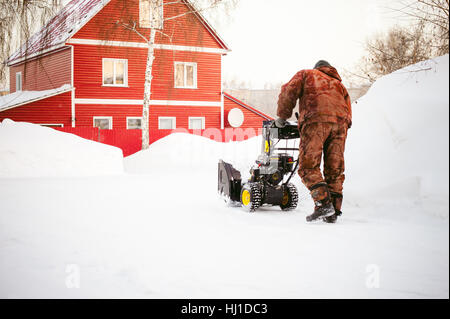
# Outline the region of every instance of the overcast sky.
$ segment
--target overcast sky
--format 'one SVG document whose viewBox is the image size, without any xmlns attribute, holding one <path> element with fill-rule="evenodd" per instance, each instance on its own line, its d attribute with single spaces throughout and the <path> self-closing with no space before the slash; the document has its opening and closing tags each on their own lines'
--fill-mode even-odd
<svg viewBox="0 0 450 319">
<path fill-rule="evenodd" d="M 225 57 L 224 64 L 225 79 L 230 80 L 234 78 L 240 81 L 250 81 L 253 88 L 262 88 L 266 82 L 272 83 L 287 82 L 299 69 L 312 68 L 319 59 L 326 59 L 341 71 L 345 68 L 351 69 L 363 54 L 363 43 L 367 37 L 377 32 L 382 31 L 399 22 L 389 8 L 400 0 L 238 0 L 238 5 L 225 17 L 225 13 L 217 12 L 204 12 L 211 23 L 228 45 L 232 52 Z"/>
<path fill-rule="evenodd" d="M 318 59 L 326 59 L 340 70 L 344 68 L 351 68 L 363 54 L 363 41 L 369 36 L 379 31 L 385 30 L 398 22 L 388 8 L 396 1 L 379 0 L 240 0 L 238 6 L 230 13 L 230 17 L 219 23 L 213 23 L 232 51 L 225 59 L 225 75 L 226 79 L 238 78 L 240 80 L 251 81 L 254 88 L 262 87 L 266 82 L 287 82 L 299 69 L 312 68 Z"/>
</svg>

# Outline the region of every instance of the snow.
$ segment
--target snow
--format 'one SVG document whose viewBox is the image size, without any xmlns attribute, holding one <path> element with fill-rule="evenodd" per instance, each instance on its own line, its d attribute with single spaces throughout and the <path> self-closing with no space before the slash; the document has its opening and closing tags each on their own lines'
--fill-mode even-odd
<svg viewBox="0 0 450 319">
<path fill-rule="evenodd" d="M 0 96 L 0 111 L 29 102 L 39 100 L 48 97 L 60 94 L 71 91 L 72 89 L 71 85 L 67 84 L 55 89 L 40 91 L 17 91 L 13 93 L 4 96 Z"/>
<path fill-rule="evenodd" d="M 349 159 L 347 191 L 363 196 L 372 193 L 370 201 L 379 198 L 395 200 L 403 199 L 416 200 L 422 204 L 442 203 L 442 209 L 434 210 L 433 214 L 442 214 L 448 217 L 449 168 L 449 58 L 448 55 L 402 69 L 377 81 L 366 95 L 354 107 L 354 126 L 349 136 L 346 155 Z"/>
<path fill-rule="evenodd" d="M 347 147 L 347 177 L 343 218 L 335 225 L 305 223 L 305 217 L 314 209 L 309 196 L 297 177 L 293 178 L 300 190 L 300 205 L 296 211 L 288 213 L 267 207 L 254 214 L 245 213 L 241 208 L 227 206 L 217 195 L 217 163 L 220 158 L 233 163 L 248 177 L 248 170 L 260 151 L 260 137 L 241 143 L 217 143 L 201 137 L 183 134 L 174 134 L 153 144 L 148 150 L 124 159 L 126 175 L 68 178 L 0 179 L 0 297 L 124 298 L 449 298 L 448 140 L 448 55 L 415 67 L 432 66 L 430 71 L 408 73 L 403 70 L 379 80 L 354 109 L 354 126 L 350 132 Z"/>
<path fill-rule="evenodd" d="M 89 176 L 119 174 L 123 173 L 123 155 L 121 149 L 87 140 L 74 135 L 61 132 L 45 127 L 28 123 L 15 122 L 6 118 L 0 125 L 0 178 L 34 177 Z"/>
</svg>

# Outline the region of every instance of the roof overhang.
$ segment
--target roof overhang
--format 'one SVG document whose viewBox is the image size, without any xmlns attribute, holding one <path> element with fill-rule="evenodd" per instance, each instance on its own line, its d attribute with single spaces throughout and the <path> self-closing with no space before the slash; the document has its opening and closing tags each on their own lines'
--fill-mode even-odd
<svg viewBox="0 0 450 319">
<path fill-rule="evenodd" d="M 225 98 L 229 99 L 230 100 L 248 110 L 258 115 L 267 120 L 273 120 L 273 118 L 266 114 L 248 105 L 234 97 L 224 92 L 223 94 Z"/>
<path fill-rule="evenodd" d="M 2 112 L 14 108 L 38 101 L 72 91 L 73 89 L 69 84 L 65 84 L 59 88 L 50 90 L 38 91 L 21 91 L 6 95 L 0 97 L 0 112 Z"/>
</svg>

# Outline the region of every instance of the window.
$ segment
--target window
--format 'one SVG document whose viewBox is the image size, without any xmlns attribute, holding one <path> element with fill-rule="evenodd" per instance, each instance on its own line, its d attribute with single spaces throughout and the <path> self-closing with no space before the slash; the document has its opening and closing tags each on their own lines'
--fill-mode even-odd
<svg viewBox="0 0 450 319">
<path fill-rule="evenodd" d="M 142 118 L 140 117 L 127 117 L 127 129 L 131 130 L 135 130 L 142 129 Z"/>
<path fill-rule="evenodd" d="M 127 60 L 121 59 L 115 59 L 103 58 L 103 86 L 128 86 L 128 74 Z"/>
<path fill-rule="evenodd" d="M 40 126 L 47 127 L 56 128 L 54 127 L 59 127 L 61 128 L 65 126 L 62 124 L 40 124 Z"/>
<path fill-rule="evenodd" d="M 16 91 L 22 91 L 22 72 L 17 72 L 16 75 Z"/>
<path fill-rule="evenodd" d="M 189 117 L 189 129 L 196 130 L 201 130 L 205 129 L 205 118 L 203 117 Z"/>
<path fill-rule="evenodd" d="M 175 62 L 175 88 L 197 88 L 197 63 Z"/>
<path fill-rule="evenodd" d="M 139 13 L 139 26 L 142 28 L 151 28 L 153 22 L 156 29 L 163 29 L 163 7 L 162 0 L 157 0 L 155 3 L 155 0 L 140 0 Z M 156 7 L 152 7 L 153 4 Z"/>
<path fill-rule="evenodd" d="M 159 129 L 162 130 L 169 130 L 176 129 L 176 118 L 174 117 L 159 117 Z"/>
<path fill-rule="evenodd" d="M 94 123 L 94 127 L 98 127 L 100 129 L 106 129 L 104 130 L 112 129 L 112 117 L 94 117 L 93 119 Z"/>
</svg>

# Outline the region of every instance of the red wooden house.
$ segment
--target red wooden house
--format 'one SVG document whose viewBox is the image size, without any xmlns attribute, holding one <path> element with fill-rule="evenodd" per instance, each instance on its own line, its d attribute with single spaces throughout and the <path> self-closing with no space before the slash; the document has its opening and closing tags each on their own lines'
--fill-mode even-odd
<svg viewBox="0 0 450 319">
<path fill-rule="evenodd" d="M 6 118 L 50 126 L 73 127 L 98 127 L 102 129 L 140 129 L 141 123 L 145 72 L 148 46 L 138 34 L 123 27 L 123 23 L 136 23 L 137 31 L 148 35 L 148 9 L 144 10 L 149 0 L 73 0 L 24 46 L 10 57 L 7 62 L 10 69 L 10 94 L 0 98 L 0 121 Z M 161 33 L 157 33 L 150 111 L 150 130 L 168 130 L 176 128 L 199 129 L 236 127 L 249 128 L 260 128 L 262 121 L 270 117 L 223 92 L 222 85 L 222 59 L 230 51 L 228 47 L 202 15 L 197 12 L 183 15 L 194 10 L 188 1 L 163 0 L 165 4 L 161 13 L 165 18 L 182 15 L 178 18 L 164 22 Z"/>
</svg>

